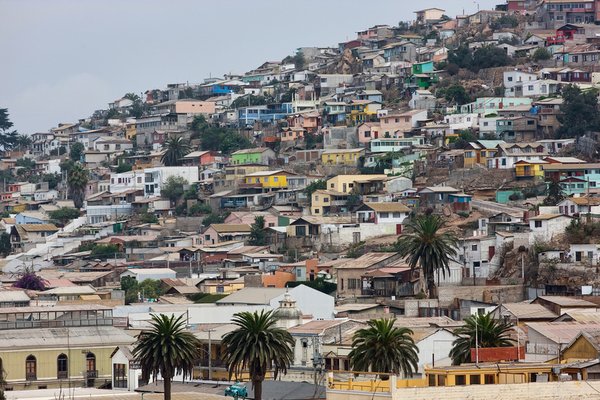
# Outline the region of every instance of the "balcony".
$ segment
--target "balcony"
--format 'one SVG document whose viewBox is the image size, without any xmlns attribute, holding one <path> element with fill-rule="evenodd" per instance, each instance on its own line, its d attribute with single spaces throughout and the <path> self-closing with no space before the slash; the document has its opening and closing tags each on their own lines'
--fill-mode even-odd
<svg viewBox="0 0 600 400">
<path fill-rule="evenodd" d="M 96 370 L 90 370 L 86 371 L 86 378 L 90 379 L 97 378 L 98 376 L 98 371 Z"/>
<path fill-rule="evenodd" d="M 57 376 L 58 379 L 67 379 L 68 377 L 68 372 L 66 371 L 58 371 Z"/>
<path fill-rule="evenodd" d="M 29 381 L 33 381 L 37 380 L 37 374 L 35 373 L 26 373 L 26 380 Z"/>
</svg>

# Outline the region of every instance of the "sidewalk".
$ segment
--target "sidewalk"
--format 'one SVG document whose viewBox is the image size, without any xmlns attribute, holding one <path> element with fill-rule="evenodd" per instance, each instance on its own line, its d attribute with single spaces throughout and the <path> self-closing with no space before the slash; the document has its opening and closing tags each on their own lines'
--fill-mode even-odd
<svg viewBox="0 0 600 400">
<path fill-rule="evenodd" d="M 71 393 L 63 389 L 62 394 L 60 389 L 47 389 L 19 391 L 9 391 L 5 392 L 7 400 L 99 400 L 163 400 L 163 394 L 153 393 L 144 393 L 130 392 L 85 388 L 71 389 Z M 174 392 L 172 395 L 172 400 L 223 400 L 227 398 L 218 395 L 198 392 Z"/>
</svg>

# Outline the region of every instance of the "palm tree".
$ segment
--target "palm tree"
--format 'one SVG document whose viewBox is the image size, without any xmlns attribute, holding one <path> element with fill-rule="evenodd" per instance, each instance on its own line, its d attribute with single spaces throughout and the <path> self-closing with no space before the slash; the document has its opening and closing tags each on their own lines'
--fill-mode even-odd
<svg viewBox="0 0 600 400">
<path fill-rule="evenodd" d="M 21 151 L 25 150 L 32 144 L 32 140 L 30 136 L 22 134 L 20 134 L 16 136 L 15 141 L 16 148 Z"/>
<path fill-rule="evenodd" d="M 413 332 L 407 328 L 394 326 L 396 319 L 379 319 L 367 321 L 369 327 L 358 330 L 353 337 L 352 350 L 349 354 L 350 363 L 353 370 L 358 371 L 368 371 L 395 374 L 401 373 L 405 376 L 410 376 L 418 370 L 418 350 L 411 336 Z"/>
<path fill-rule="evenodd" d="M 177 166 L 181 165 L 183 157 L 191 151 L 189 142 L 181 137 L 177 137 L 175 138 L 171 138 L 166 140 L 163 146 L 166 150 L 166 151 L 161 158 L 161 162 L 166 166 Z"/>
<path fill-rule="evenodd" d="M 184 379 L 192 374 L 194 364 L 200 357 L 200 342 L 193 334 L 185 331 L 185 322 L 182 315 L 178 317 L 161 314 L 152 316 L 151 329 L 140 333 L 133 351 L 134 356 L 139 362 L 142 368 L 142 379 L 147 380 L 151 377 L 155 380 L 159 373 L 164 381 L 164 400 L 170 400 L 172 378 L 177 374 L 183 374 Z"/>
<path fill-rule="evenodd" d="M 81 208 L 83 205 L 85 194 L 86 188 L 89 178 L 88 170 L 79 163 L 77 163 L 70 169 L 67 181 L 70 196 L 73 201 L 76 208 Z"/>
<path fill-rule="evenodd" d="M 286 374 L 288 369 L 294 358 L 292 347 L 295 343 L 290 333 L 283 329 L 276 327 L 277 318 L 272 311 L 263 311 L 257 312 L 241 312 L 234 315 L 232 323 L 239 327 L 223 336 L 222 341 L 225 355 L 224 359 L 230 375 L 240 376 L 244 370 L 249 372 L 254 392 L 254 400 L 262 400 L 262 384 L 269 370 L 274 369 L 274 378 L 276 379 L 279 373 Z"/>
<path fill-rule="evenodd" d="M 454 333 L 459 337 L 453 342 L 453 346 L 450 352 L 450 356 L 454 365 L 472 362 L 471 357 L 471 349 L 477 347 L 481 348 L 498 347 L 512 347 L 515 341 L 509 337 L 509 332 L 512 328 L 509 322 L 498 321 L 493 319 L 491 313 L 472 315 L 465 319 L 465 325 L 455 330 Z"/>
<path fill-rule="evenodd" d="M 406 258 L 411 269 L 420 269 L 420 277 L 423 289 L 426 285 L 428 298 L 437 298 L 437 289 L 435 281 L 434 273 L 441 271 L 444 276 L 449 272 L 449 263 L 457 254 L 457 250 L 458 240 L 454 234 L 450 232 L 440 232 L 444 225 L 444 220 L 439 216 L 431 214 L 426 214 L 417 217 L 408 224 L 407 232 L 400 237 L 397 242 L 397 247 L 401 256 Z"/>
</svg>

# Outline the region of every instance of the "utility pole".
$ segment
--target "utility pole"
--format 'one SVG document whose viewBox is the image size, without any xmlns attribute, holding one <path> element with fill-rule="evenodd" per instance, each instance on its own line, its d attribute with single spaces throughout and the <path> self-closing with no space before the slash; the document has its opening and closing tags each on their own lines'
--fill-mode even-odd
<svg viewBox="0 0 600 400">
<path fill-rule="evenodd" d="M 475 363 L 477 366 L 479 362 L 479 353 L 478 334 L 478 321 L 477 319 L 479 315 L 477 313 L 475 316 L 475 342 L 476 340 L 475 347 L 475 354 L 476 358 Z"/>
<path fill-rule="evenodd" d="M 209 329 L 208 332 L 208 380 L 212 382 L 212 348 L 211 335 L 212 329 Z"/>
</svg>

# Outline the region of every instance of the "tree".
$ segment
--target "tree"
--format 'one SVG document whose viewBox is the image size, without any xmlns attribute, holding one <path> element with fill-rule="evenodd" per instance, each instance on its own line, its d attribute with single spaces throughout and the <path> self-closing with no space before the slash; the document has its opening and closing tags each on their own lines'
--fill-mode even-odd
<svg viewBox="0 0 600 400">
<path fill-rule="evenodd" d="M 91 252 L 91 257 L 94 258 L 105 260 L 109 258 L 115 258 L 120 252 L 120 247 L 116 244 L 100 244 L 92 247 Z"/>
<path fill-rule="evenodd" d="M 509 337 L 509 332 L 512 326 L 508 323 L 497 321 L 493 319 L 491 313 L 471 315 L 465 319 L 465 325 L 455 330 L 454 333 L 459 337 L 453 342 L 453 346 L 449 354 L 454 365 L 473 362 L 471 358 L 471 349 L 477 347 L 482 348 L 505 347 L 509 347 L 513 346 L 514 340 Z"/>
<path fill-rule="evenodd" d="M 116 169 L 116 173 L 121 173 L 128 172 L 132 170 L 132 165 L 127 163 L 122 162 L 120 163 L 119 163 Z"/>
<path fill-rule="evenodd" d="M 171 138 L 166 140 L 163 147 L 166 151 L 161 158 L 161 162 L 166 166 L 180 166 L 182 163 L 182 158 L 186 155 L 191 152 L 191 148 L 188 141 L 181 137 L 177 137 L 175 138 Z"/>
<path fill-rule="evenodd" d="M 547 193 L 547 197 L 544 199 L 543 204 L 545 206 L 557 206 L 565 198 L 562 187 L 559 181 L 553 178 L 548 184 Z"/>
<path fill-rule="evenodd" d="M 85 194 L 87 184 L 89 180 L 89 175 L 87 170 L 80 163 L 76 163 L 71 169 L 68 174 L 67 182 L 70 198 L 73 200 L 75 207 L 80 209 L 83 205 Z"/>
<path fill-rule="evenodd" d="M 532 54 L 532 59 L 535 61 L 545 60 L 549 60 L 552 56 L 550 52 L 545 48 L 539 48 Z"/>
<path fill-rule="evenodd" d="M 176 202 L 183 196 L 184 192 L 184 186 L 189 185 L 186 179 L 182 177 L 176 176 L 170 176 L 167 180 L 164 186 L 161 190 L 161 196 L 168 198 L 172 202 Z"/>
<path fill-rule="evenodd" d="M 48 212 L 51 219 L 57 221 L 64 226 L 68 222 L 80 216 L 80 211 L 76 209 L 67 207 L 64 207 L 57 210 L 52 211 Z"/>
<path fill-rule="evenodd" d="M 194 364 L 200 357 L 200 341 L 191 333 L 185 331 L 186 325 L 183 315 L 175 318 L 174 314 L 170 317 L 163 314 L 158 315 L 152 314 L 151 330 L 143 331 L 138 335 L 136 344 L 133 352 L 134 356 L 139 362 L 142 368 L 142 379 L 147 380 L 151 377 L 155 380 L 159 373 L 164 381 L 164 400 L 171 400 L 171 388 L 172 378 L 176 375 L 182 374 L 184 379 L 192 375 Z"/>
<path fill-rule="evenodd" d="M 84 145 L 80 142 L 76 142 L 71 146 L 69 154 L 70 158 L 75 162 L 83 161 L 83 157 L 85 149 Z"/>
<path fill-rule="evenodd" d="M 35 273 L 33 267 L 24 267 L 22 271 L 19 273 L 19 277 L 17 281 L 12 285 L 15 287 L 28 290 L 41 291 L 45 290 L 47 282 L 45 280 Z"/>
<path fill-rule="evenodd" d="M 462 85 L 453 85 L 449 87 L 444 91 L 444 96 L 447 101 L 452 104 L 461 105 L 465 104 L 471 101 L 470 97 Z"/>
<path fill-rule="evenodd" d="M 352 350 L 349 354 L 351 368 L 355 371 L 367 371 L 391 374 L 402 374 L 406 376 L 412 376 L 418 369 L 418 349 L 411 336 L 413 332 L 407 328 L 394 326 L 396 319 L 381 319 L 367 321 L 369 327 L 358 330 L 353 337 Z"/>
<path fill-rule="evenodd" d="M 448 64 L 455 64 L 459 67 L 468 69 L 473 72 L 477 72 L 481 69 L 511 65 L 513 61 L 506 53 L 503 49 L 493 46 L 484 46 L 473 51 L 466 46 L 461 46 L 449 53 L 448 60 Z"/>
<path fill-rule="evenodd" d="M 193 132 L 198 133 L 200 133 L 204 131 L 208 126 L 206 119 L 203 115 L 196 115 L 193 120 L 191 124 L 191 128 Z"/>
<path fill-rule="evenodd" d="M 249 244 L 255 246 L 261 246 L 266 244 L 265 220 L 263 216 L 256 216 L 254 222 L 251 226 L 251 231 L 249 240 Z"/>
<path fill-rule="evenodd" d="M 12 251 L 12 246 L 10 238 L 10 234 L 6 232 L 1 232 L 0 235 L 0 254 L 4 257 L 8 256 Z"/>
<path fill-rule="evenodd" d="M 233 375 L 240 376 L 244 371 L 248 370 L 253 387 L 255 400 L 262 400 L 262 384 L 269 369 L 274 369 L 274 380 L 280 373 L 287 374 L 287 369 L 292 363 L 294 356 L 292 348 L 295 342 L 291 335 L 287 330 L 276 327 L 277 320 L 272 311 L 261 310 L 260 312 L 241 312 L 234 315 L 232 322 L 238 328 L 224 335 L 221 342 L 224 349 L 225 359 L 230 379 Z"/>
<path fill-rule="evenodd" d="M 409 265 L 413 270 L 417 268 L 420 270 L 420 279 L 424 289 L 426 288 L 429 298 L 437 298 L 437 293 L 434 275 L 437 271 L 438 277 L 440 272 L 444 275 L 449 272 L 449 263 L 453 257 L 457 256 L 457 250 L 458 240 L 454 234 L 450 232 L 441 232 L 444 227 L 444 220 L 439 216 L 431 214 L 425 214 L 417 217 L 408 224 L 407 231 L 397 241 L 396 246 L 401 256 L 406 257 Z"/>
<path fill-rule="evenodd" d="M 0 147 L 4 150 L 10 150 L 16 145 L 18 135 L 16 131 L 10 129 L 13 127 L 13 123 L 10 120 L 7 108 L 0 108 Z"/>
<path fill-rule="evenodd" d="M 25 151 L 32 143 L 32 138 L 26 135 L 17 135 L 15 138 L 15 147 L 20 151 Z"/>
<path fill-rule="evenodd" d="M 600 130 L 600 113 L 598 113 L 598 89 L 593 89 L 582 91 L 578 86 L 572 85 L 568 85 L 562 89 L 562 96 L 564 101 L 561 107 L 562 114 L 557 117 L 561 125 L 558 132 L 559 137 L 570 138 L 582 136 L 587 132 Z"/>
<path fill-rule="evenodd" d="M 272 101 L 272 99 L 261 95 L 256 96 L 251 94 L 238 98 L 232 102 L 230 108 L 237 109 L 243 107 L 261 105 L 265 105 Z"/>
</svg>

